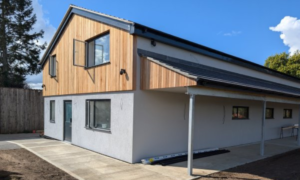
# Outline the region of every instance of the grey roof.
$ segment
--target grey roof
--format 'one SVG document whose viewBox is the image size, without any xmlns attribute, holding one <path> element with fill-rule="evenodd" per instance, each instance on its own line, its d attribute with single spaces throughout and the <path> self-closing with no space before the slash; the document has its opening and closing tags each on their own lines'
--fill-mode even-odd
<svg viewBox="0 0 300 180">
<path fill-rule="evenodd" d="M 139 49 L 138 51 L 139 55 L 144 57 L 148 57 L 148 59 L 153 61 L 165 67 L 173 70 L 184 75 L 193 79 L 200 85 L 205 85 L 209 86 L 209 84 L 216 85 L 224 86 L 229 85 L 232 87 L 237 87 L 250 90 L 269 92 L 276 94 L 291 96 L 295 96 L 300 97 L 300 89 L 293 87 L 273 82 L 240 74 L 208 66 L 179 59 Z"/>
<path fill-rule="evenodd" d="M 236 57 L 202 45 L 180 38 L 152 28 L 142 25 L 138 23 L 120 18 L 113 16 L 90 10 L 80 7 L 71 4 L 68 10 L 58 28 L 54 36 L 46 50 L 40 62 L 43 67 L 55 45 L 58 41 L 61 35 L 73 14 L 75 14 L 118 28 L 127 31 L 131 34 L 147 38 L 156 40 L 157 42 L 161 42 L 173 46 L 214 58 L 241 66 L 257 71 L 286 79 L 292 81 L 296 82 L 300 84 L 300 79 L 277 71 L 268 68 L 241 58 Z"/>
</svg>

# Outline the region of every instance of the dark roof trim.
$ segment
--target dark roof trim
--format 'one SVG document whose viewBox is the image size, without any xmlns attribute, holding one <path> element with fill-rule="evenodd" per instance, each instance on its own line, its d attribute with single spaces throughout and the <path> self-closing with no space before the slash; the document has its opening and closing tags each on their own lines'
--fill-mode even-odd
<svg viewBox="0 0 300 180">
<path fill-rule="evenodd" d="M 135 23 L 135 29 L 134 34 L 143 37 L 151 39 L 155 39 L 156 41 L 160 42 L 180 48 L 190 51 L 202 54 L 206 56 L 214 58 L 231 63 L 251 69 L 257 71 L 275 76 L 282 78 L 299 83 L 300 83 L 300 78 L 299 78 L 282 73 L 268 68 L 252 62 L 221 52 L 207 47 L 187 40 L 168 34 L 139 24 Z"/>
<path fill-rule="evenodd" d="M 134 31 L 134 25 L 132 22 L 124 20 L 117 18 L 92 11 L 81 8 L 71 5 L 68 10 L 63 19 L 59 27 L 44 54 L 39 64 L 43 66 L 48 58 L 49 55 L 53 49 L 56 44 L 69 21 L 73 14 L 76 14 L 96 21 L 124 30 L 130 32 L 128 33 L 133 33 Z"/>
<path fill-rule="evenodd" d="M 144 57 L 150 57 L 156 60 L 160 61 L 160 63 L 170 66 L 183 72 L 182 74 L 187 73 L 190 75 L 198 77 L 196 81 L 198 85 L 202 85 L 206 86 L 213 85 L 221 85 L 225 87 L 232 87 L 244 90 L 250 90 L 254 92 L 262 92 L 274 94 L 287 96 L 300 97 L 300 89 L 295 87 L 289 86 L 282 84 L 257 78 L 236 73 L 223 70 L 208 66 L 186 61 L 181 59 L 175 58 L 140 49 L 138 49 L 139 56 Z M 209 72 L 213 74 L 208 74 L 201 71 L 207 71 L 205 70 L 211 71 Z M 222 73 L 222 76 L 213 76 L 218 73 Z M 191 69 L 192 68 L 200 68 L 196 71 Z M 233 79 L 237 77 L 239 79 Z"/>
</svg>

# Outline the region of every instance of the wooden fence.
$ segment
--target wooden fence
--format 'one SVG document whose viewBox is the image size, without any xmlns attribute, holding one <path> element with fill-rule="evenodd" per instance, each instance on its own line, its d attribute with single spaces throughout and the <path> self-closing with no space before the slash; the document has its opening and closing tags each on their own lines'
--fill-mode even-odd
<svg viewBox="0 0 300 180">
<path fill-rule="evenodd" d="M 0 134 L 32 132 L 34 130 L 44 130 L 44 102 L 42 90 L 19 89 L 13 88 L 0 88 Z"/>
</svg>

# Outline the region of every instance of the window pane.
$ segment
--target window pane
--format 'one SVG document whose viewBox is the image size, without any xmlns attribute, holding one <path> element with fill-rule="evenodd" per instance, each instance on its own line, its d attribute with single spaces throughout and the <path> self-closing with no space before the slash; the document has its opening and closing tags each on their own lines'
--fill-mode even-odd
<svg viewBox="0 0 300 180">
<path fill-rule="evenodd" d="M 248 108 L 244 108 L 240 107 L 238 109 L 238 118 L 240 119 L 244 119 L 248 118 Z"/>
<path fill-rule="evenodd" d="M 109 43 L 110 39 L 110 35 L 108 34 L 107 34 L 95 40 L 95 65 L 98 65 L 107 62 L 109 62 L 110 58 L 110 53 L 109 55 L 110 49 Z"/>
<path fill-rule="evenodd" d="M 249 108 L 247 107 L 242 107 L 234 106 L 232 110 L 232 119 L 248 119 Z"/>
<path fill-rule="evenodd" d="M 266 111 L 266 116 L 264 116 L 268 119 L 272 119 L 273 118 L 273 114 L 274 112 L 272 108 L 267 108 Z"/>
<path fill-rule="evenodd" d="M 238 118 L 238 115 L 237 108 L 234 107 L 233 109 L 232 116 L 233 119 Z"/>
<path fill-rule="evenodd" d="M 90 106 L 89 111 L 90 109 L 89 115 L 90 119 L 89 120 L 90 127 L 93 127 L 94 121 L 94 101 L 90 101 Z"/>
<path fill-rule="evenodd" d="M 56 75 L 56 56 L 51 56 L 49 64 L 50 75 L 51 77 L 55 77 Z"/>
<path fill-rule="evenodd" d="M 110 102 L 108 101 L 95 101 L 95 109 L 94 111 L 95 115 L 94 126 L 95 128 L 110 129 Z"/>
<path fill-rule="evenodd" d="M 284 109 L 284 118 L 292 118 L 292 110 L 290 109 Z"/>
<path fill-rule="evenodd" d="M 86 107 L 87 113 L 87 118 L 86 127 L 89 128 L 105 129 L 109 130 L 111 125 L 110 124 L 110 113 L 111 115 L 110 108 L 110 100 L 88 100 L 86 106 L 87 104 L 87 109 Z"/>
<path fill-rule="evenodd" d="M 55 101 L 50 101 L 50 121 L 55 121 Z"/>
<path fill-rule="evenodd" d="M 86 65 L 86 42 L 74 39 L 73 44 L 73 65 L 78 66 L 85 67 Z"/>
</svg>

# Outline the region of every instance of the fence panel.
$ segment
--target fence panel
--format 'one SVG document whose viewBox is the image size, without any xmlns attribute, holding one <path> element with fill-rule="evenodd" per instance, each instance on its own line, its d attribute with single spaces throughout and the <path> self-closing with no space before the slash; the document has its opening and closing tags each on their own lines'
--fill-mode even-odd
<svg viewBox="0 0 300 180">
<path fill-rule="evenodd" d="M 14 88 L 0 88 L 0 134 L 32 132 L 32 130 L 44 130 L 44 101 L 43 94 L 41 90 L 20 89 Z"/>
</svg>

